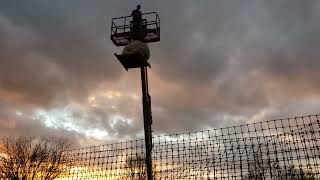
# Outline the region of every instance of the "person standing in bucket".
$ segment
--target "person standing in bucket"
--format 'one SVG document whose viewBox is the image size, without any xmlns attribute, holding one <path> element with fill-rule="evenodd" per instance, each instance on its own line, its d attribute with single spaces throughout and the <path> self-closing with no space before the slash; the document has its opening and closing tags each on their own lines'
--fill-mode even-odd
<svg viewBox="0 0 320 180">
<path fill-rule="evenodd" d="M 140 10 L 141 9 L 141 5 L 137 5 L 137 8 L 136 9 L 132 11 L 131 16 L 133 17 L 132 28 L 132 38 L 135 40 L 141 40 L 143 39 L 142 32 L 142 14 Z"/>
</svg>

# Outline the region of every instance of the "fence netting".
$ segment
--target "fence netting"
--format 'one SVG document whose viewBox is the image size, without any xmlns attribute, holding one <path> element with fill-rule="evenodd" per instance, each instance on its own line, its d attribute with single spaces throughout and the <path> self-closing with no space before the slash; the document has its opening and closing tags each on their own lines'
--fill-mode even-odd
<svg viewBox="0 0 320 180">
<path fill-rule="evenodd" d="M 320 126 L 319 115 L 311 115 L 309 116 L 273 120 L 230 127 L 189 133 L 153 136 L 153 151 L 152 149 L 154 179 L 248 179 L 246 180 L 255 179 L 261 180 L 270 179 L 284 180 L 309 179 L 319 179 L 319 169 L 320 157 L 319 150 Z M 91 147 L 73 150 L 69 152 L 70 161 L 67 169 L 58 179 L 127 179 L 146 179 L 146 169 L 144 159 L 145 154 L 144 139 L 132 141 Z"/>
</svg>

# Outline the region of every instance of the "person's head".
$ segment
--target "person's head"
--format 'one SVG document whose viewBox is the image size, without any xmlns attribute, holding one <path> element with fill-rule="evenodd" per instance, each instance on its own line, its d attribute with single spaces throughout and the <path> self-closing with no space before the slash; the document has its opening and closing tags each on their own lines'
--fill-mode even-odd
<svg viewBox="0 0 320 180">
<path fill-rule="evenodd" d="M 140 10 L 141 9 L 141 5 L 137 5 L 137 10 Z"/>
</svg>

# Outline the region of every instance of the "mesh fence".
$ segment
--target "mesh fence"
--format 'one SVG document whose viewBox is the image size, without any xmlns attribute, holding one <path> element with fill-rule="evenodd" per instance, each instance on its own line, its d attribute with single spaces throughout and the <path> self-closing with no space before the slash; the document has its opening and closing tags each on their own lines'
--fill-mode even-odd
<svg viewBox="0 0 320 180">
<path fill-rule="evenodd" d="M 262 122 L 230 127 L 197 132 L 156 136 L 153 137 L 153 163 L 154 179 L 249 179 L 320 179 L 319 172 L 320 155 L 319 150 L 320 126 L 319 115 L 310 115 L 310 116 L 273 120 Z M 68 170 L 57 179 L 146 179 L 146 169 L 144 161 L 145 152 L 144 147 L 144 139 L 114 144 L 97 146 L 73 150 L 69 152 L 69 156 L 72 163 L 69 164 Z"/>
</svg>

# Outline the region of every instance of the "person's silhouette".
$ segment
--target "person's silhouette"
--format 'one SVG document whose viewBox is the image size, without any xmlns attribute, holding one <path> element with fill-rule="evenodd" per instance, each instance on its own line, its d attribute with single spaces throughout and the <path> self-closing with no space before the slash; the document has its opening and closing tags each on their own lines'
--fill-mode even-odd
<svg viewBox="0 0 320 180">
<path fill-rule="evenodd" d="M 131 15 L 133 18 L 133 22 L 142 22 L 142 15 L 140 10 L 141 8 L 140 4 L 139 6 L 138 4 L 136 9 L 132 11 Z"/>
<path fill-rule="evenodd" d="M 138 4 L 136 9 L 132 11 L 131 15 L 133 19 L 132 24 L 132 35 L 134 40 L 141 40 L 142 30 L 142 14 L 140 10 L 141 8 L 140 4 L 139 6 Z"/>
</svg>

